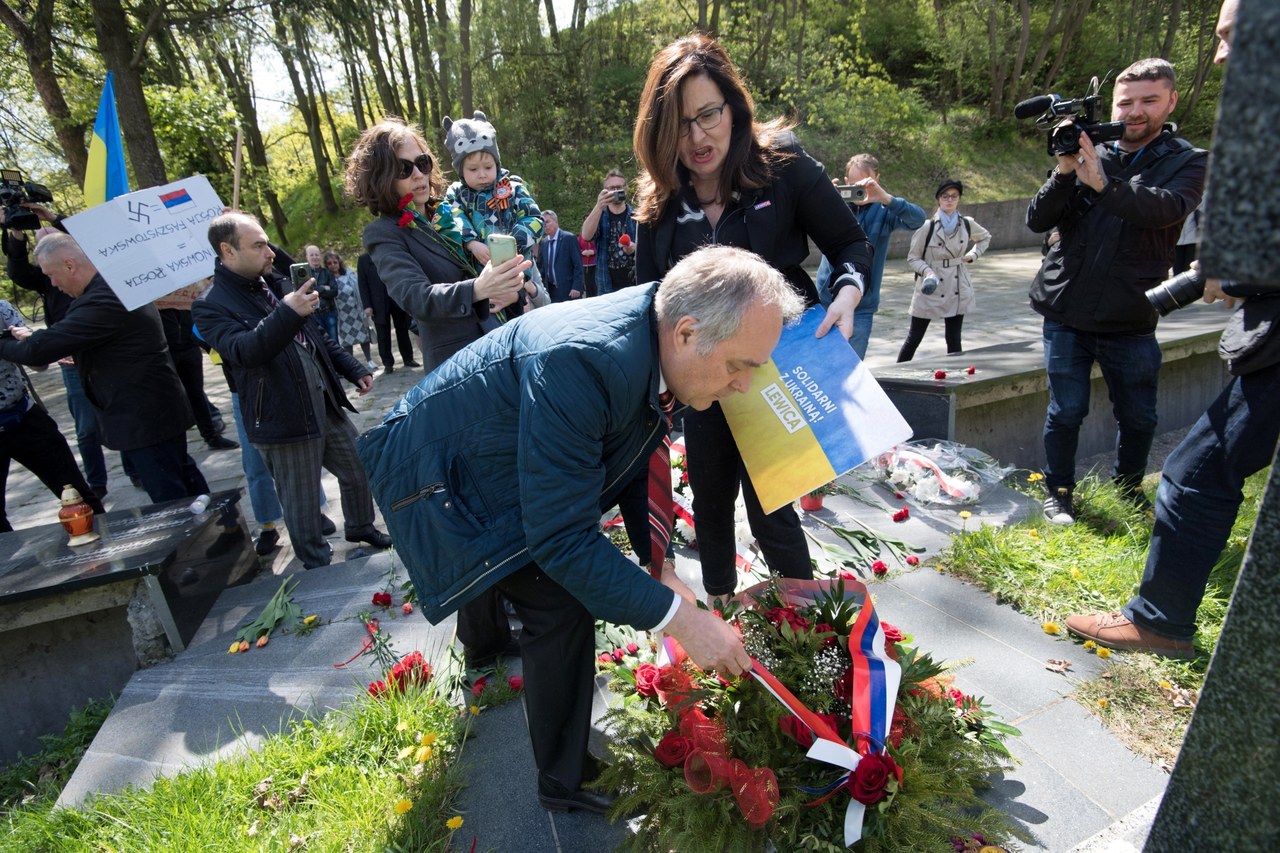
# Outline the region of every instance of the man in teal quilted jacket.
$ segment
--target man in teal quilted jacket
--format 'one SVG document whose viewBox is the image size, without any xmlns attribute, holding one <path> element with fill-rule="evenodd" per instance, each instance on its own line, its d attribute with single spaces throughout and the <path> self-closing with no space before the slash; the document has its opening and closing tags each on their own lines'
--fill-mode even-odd
<svg viewBox="0 0 1280 853">
<path fill-rule="evenodd" d="M 668 570 L 659 582 L 626 558 L 600 532 L 600 515 L 648 463 L 669 429 L 659 401 L 701 409 L 749 386 L 753 369 L 767 362 L 786 322 L 798 315 L 803 305 L 782 276 L 749 251 L 713 246 L 690 255 L 658 282 L 589 300 L 560 304 L 523 316 L 461 350 L 410 391 L 377 427 L 361 438 L 360 453 L 385 519 L 417 589 L 425 616 L 435 623 L 493 584 L 514 606 L 524 625 L 520 642 L 540 803 L 548 809 L 606 811 L 611 799 L 580 787 L 594 775 L 587 751 L 594 666 L 594 619 L 671 633 L 699 666 L 735 676 L 751 665 L 738 637 L 720 618 L 696 607 L 691 592 Z"/>
</svg>

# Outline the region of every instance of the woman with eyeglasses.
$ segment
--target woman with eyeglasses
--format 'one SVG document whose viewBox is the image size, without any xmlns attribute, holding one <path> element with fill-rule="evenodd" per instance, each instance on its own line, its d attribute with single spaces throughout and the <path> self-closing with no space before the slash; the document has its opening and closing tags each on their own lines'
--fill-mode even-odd
<svg viewBox="0 0 1280 853">
<path fill-rule="evenodd" d="M 947 179 L 940 184 L 935 194 L 938 205 L 936 213 L 913 234 L 907 260 L 916 274 L 915 290 L 910 306 L 911 325 L 898 357 L 898 363 L 911 361 L 932 319 L 944 319 L 944 332 L 948 356 L 962 352 L 961 334 L 964 315 L 974 308 L 975 298 L 968 267 L 989 248 L 991 233 L 971 218 L 957 213 L 964 186 L 959 180 Z"/>
<path fill-rule="evenodd" d="M 679 260 L 705 244 L 725 244 L 752 250 L 785 275 L 810 306 L 819 304 L 815 284 L 802 267 L 809 254 L 809 237 L 834 265 L 833 300 L 817 334 L 824 335 L 835 326 L 846 339 L 852 334 L 854 313 L 871 260 L 871 249 L 864 232 L 820 165 L 804 152 L 784 121 L 759 122 L 741 76 L 722 47 L 705 35 L 692 35 L 668 45 L 651 60 L 634 131 L 634 147 L 643 171 L 638 181 L 637 281 L 657 281 Z M 741 486 L 751 528 L 771 571 L 786 577 L 812 577 L 807 541 L 791 505 L 765 515 L 743 466 L 742 459 L 718 403 L 703 412 L 687 411 L 684 416 L 685 443 L 704 586 L 710 600 L 733 595 L 736 586 L 734 505 Z"/>
<path fill-rule="evenodd" d="M 500 324 L 494 313 L 516 302 L 525 281 L 523 273 L 533 262 L 517 256 L 495 267 L 487 262 L 478 273 L 461 240 L 461 229 L 448 204 L 440 203 L 447 187 L 425 140 L 416 128 L 390 117 L 362 133 L 346 164 L 345 191 L 357 204 L 367 207 L 376 217 L 363 231 L 363 243 L 391 297 L 416 320 L 426 373 Z M 458 635 L 468 668 L 488 668 L 500 657 L 518 654 L 503 603 L 494 586 L 458 609 Z"/>
<path fill-rule="evenodd" d="M 461 242 L 461 230 L 448 205 L 439 203 L 447 186 L 420 131 L 396 119 L 387 119 L 363 132 L 346 164 L 345 189 L 350 198 L 376 215 L 363 231 L 363 243 L 391 297 L 417 321 L 427 373 L 468 344 L 499 325 L 493 313 L 517 301 L 530 260 L 516 258 L 496 266 L 488 264 L 478 269 Z"/>
</svg>

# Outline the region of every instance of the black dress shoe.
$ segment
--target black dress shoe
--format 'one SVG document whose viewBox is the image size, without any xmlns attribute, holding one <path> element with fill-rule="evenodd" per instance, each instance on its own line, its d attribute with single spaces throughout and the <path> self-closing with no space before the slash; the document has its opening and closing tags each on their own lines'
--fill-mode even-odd
<svg viewBox="0 0 1280 853">
<path fill-rule="evenodd" d="M 336 524 L 328 517 L 322 514 L 322 526 L 321 524 L 322 535 L 327 537 L 336 533 Z"/>
<path fill-rule="evenodd" d="M 206 443 L 211 450 L 225 450 L 238 449 L 240 446 L 238 442 L 224 437 L 220 435 L 214 434 L 206 439 Z"/>
<path fill-rule="evenodd" d="M 421 366 L 418 362 L 414 361 L 409 361 L 404 363 L 404 366 L 410 368 L 417 368 Z"/>
<path fill-rule="evenodd" d="M 385 549 L 391 547 L 393 543 L 390 536 L 370 525 L 369 527 L 355 531 L 347 532 L 345 536 L 346 541 L 364 543 L 376 548 Z"/>
<path fill-rule="evenodd" d="M 538 798 L 542 807 L 548 811 L 561 812 L 580 810 L 603 815 L 607 814 L 614 805 L 615 797 L 603 792 L 580 789 L 558 794 L 550 794 L 539 791 Z"/>
<path fill-rule="evenodd" d="M 384 374 L 389 375 L 394 373 L 394 367 L 390 365 L 384 366 Z"/>
</svg>

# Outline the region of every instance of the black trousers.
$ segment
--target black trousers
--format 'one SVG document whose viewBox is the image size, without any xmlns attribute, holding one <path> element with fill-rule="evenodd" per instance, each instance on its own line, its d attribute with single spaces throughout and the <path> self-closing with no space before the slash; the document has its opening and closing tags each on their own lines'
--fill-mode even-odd
<svg viewBox="0 0 1280 853">
<path fill-rule="evenodd" d="M 41 406 L 35 406 L 26 412 L 21 423 L 0 432 L 0 532 L 8 532 L 13 529 L 7 518 L 5 492 L 11 460 L 16 460 L 44 483 L 54 495 L 60 497 L 64 486 L 72 485 L 97 514 L 105 513 L 104 507 L 86 481 L 56 423 Z"/>
<path fill-rule="evenodd" d="M 907 337 L 902 346 L 897 360 L 899 363 L 911 361 L 927 330 L 930 323 L 930 319 L 912 316 L 910 326 Z M 964 314 L 944 318 L 944 332 L 948 355 L 962 352 L 961 336 Z"/>
<path fill-rule="evenodd" d="M 409 329 L 410 316 L 394 304 L 389 307 L 387 318 L 380 322 L 375 319 L 375 327 L 379 357 L 384 368 L 395 365 L 392 347 L 391 332 L 393 325 L 403 365 L 415 362 L 413 344 Z"/>
<path fill-rule="evenodd" d="M 170 348 L 171 356 L 193 412 L 200 435 L 207 441 L 219 434 L 212 420 L 211 407 L 203 388 L 204 377 L 201 351 L 195 346 Z"/>
<path fill-rule="evenodd" d="M 557 785 L 576 791 L 582 783 L 590 730 L 594 676 L 595 619 L 575 597 L 546 575 L 531 562 L 497 584 L 497 588 L 512 603 L 524 626 L 520 639 L 525 684 L 524 689 L 530 735 L 541 790 L 554 794 Z"/>
<path fill-rule="evenodd" d="M 463 605 L 457 612 L 457 635 L 465 650 L 466 658 L 470 660 L 500 655 L 512 639 L 510 623 L 501 596 L 496 588 L 491 587 L 479 596 Z"/>
<path fill-rule="evenodd" d="M 692 488 L 695 523 L 704 587 L 710 596 L 732 595 L 736 587 L 734 508 L 739 487 L 742 491 L 749 524 L 772 573 L 791 578 L 812 579 L 812 570 L 806 538 L 793 506 L 787 505 L 768 515 L 764 512 L 743 463 L 735 439 L 717 402 L 705 411 L 687 410 L 684 415 L 684 429 L 689 479 Z"/>
<path fill-rule="evenodd" d="M 187 437 L 185 431 L 172 438 L 146 447 L 120 451 L 126 470 L 131 470 L 139 479 L 152 502 L 157 503 L 209 493 L 209 486 L 195 462 L 187 452 Z"/>
</svg>

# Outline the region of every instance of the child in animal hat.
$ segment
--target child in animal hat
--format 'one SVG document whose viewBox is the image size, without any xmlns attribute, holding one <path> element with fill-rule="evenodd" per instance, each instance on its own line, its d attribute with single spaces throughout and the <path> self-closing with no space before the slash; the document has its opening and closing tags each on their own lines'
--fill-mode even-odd
<svg viewBox="0 0 1280 853">
<path fill-rule="evenodd" d="M 475 111 L 471 119 L 453 120 L 446 116 L 442 123 L 445 134 L 445 148 L 460 179 L 449 187 L 444 200 L 452 207 L 454 215 L 461 225 L 463 244 L 482 265 L 491 257 L 484 238 L 494 233 L 508 234 L 516 238 L 518 251 L 527 258 L 532 258 L 535 245 L 544 231 L 540 209 L 521 178 L 502 168 L 495 130 L 483 112 Z M 531 280 L 525 289 L 535 308 L 549 301 L 535 263 L 524 274 Z"/>
</svg>

